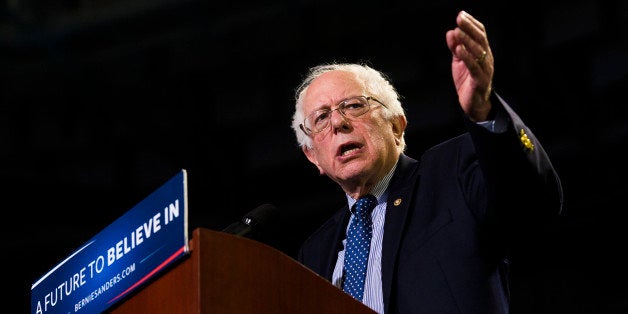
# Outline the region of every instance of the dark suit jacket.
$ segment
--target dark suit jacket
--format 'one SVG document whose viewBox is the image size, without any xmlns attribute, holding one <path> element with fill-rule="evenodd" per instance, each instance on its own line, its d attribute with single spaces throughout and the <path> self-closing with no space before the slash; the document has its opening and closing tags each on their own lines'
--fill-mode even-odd
<svg viewBox="0 0 628 314">
<path fill-rule="evenodd" d="M 467 120 L 469 132 L 438 145 L 425 152 L 420 162 L 402 154 L 390 184 L 385 220 L 382 259 L 382 279 L 385 313 L 509 313 L 508 263 L 531 244 L 530 240 L 540 224 L 559 213 L 562 205 L 562 189 L 559 179 L 539 142 L 508 105 L 502 103 L 506 132 L 493 133 Z M 346 205 L 304 242 L 298 255 L 299 261 L 325 278 L 331 280 L 338 253 L 341 249 L 350 213 Z M 503 101 L 494 94 L 493 104 L 498 104 Z"/>
</svg>

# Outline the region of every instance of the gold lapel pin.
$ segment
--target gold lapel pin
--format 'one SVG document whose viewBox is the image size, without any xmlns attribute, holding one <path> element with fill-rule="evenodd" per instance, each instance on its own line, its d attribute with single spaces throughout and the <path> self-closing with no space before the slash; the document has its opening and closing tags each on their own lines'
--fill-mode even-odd
<svg viewBox="0 0 628 314">
<path fill-rule="evenodd" d="M 524 129 L 521 129 L 519 133 L 520 139 L 521 142 L 526 150 L 531 152 L 532 151 L 534 150 L 534 145 L 529 138 L 525 132 Z"/>
</svg>

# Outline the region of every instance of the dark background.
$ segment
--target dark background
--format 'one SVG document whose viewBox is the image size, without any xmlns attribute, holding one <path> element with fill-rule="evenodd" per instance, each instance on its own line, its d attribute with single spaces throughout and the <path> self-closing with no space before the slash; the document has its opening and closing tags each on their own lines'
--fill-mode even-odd
<svg viewBox="0 0 628 314">
<path fill-rule="evenodd" d="M 543 143 L 562 179 L 565 193 L 564 216 L 553 227 L 544 246 L 520 275 L 515 277 L 515 310 L 521 313 L 627 313 L 625 209 L 621 195 L 627 191 L 625 149 L 628 139 L 626 99 L 628 76 L 628 2 L 624 1 L 505 1 L 489 5 L 478 1 L 427 2 L 405 1 L 237 1 L 233 2 L 156 0 L 57 1 L 5 0 L 0 10 L 0 142 L 3 218 L 4 307 L 25 313 L 30 306 L 30 284 L 182 169 L 188 170 L 190 231 L 197 227 L 221 230 L 261 204 L 274 204 L 281 212 L 269 244 L 293 257 L 301 241 L 345 200 L 341 190 L 316 172 L 299 150 L 290 127 L 294 89 L 309 66 L 328 61 L 364 61 L 388 74 L 402 96 L 408 113 L 407 154 L 416 157 L 429 146 L 463 132 L 450 71 L 450 55 L 445 42 L 445 31 L 454 27 L 457 11 L 465 9 L 485 24 L 496 60 L 494 89 L 510 103 Z"/>
</svg>

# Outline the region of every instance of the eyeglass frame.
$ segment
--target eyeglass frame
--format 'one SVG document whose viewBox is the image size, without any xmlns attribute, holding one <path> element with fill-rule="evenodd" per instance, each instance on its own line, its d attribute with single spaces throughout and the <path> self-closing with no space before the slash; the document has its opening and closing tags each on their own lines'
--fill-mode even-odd
<svg viewBox="0 0 628 314">
<path fill-rule="evenodd" d="M 315 131 L 309 128 L 305 127 L 305 123 L 310 116 L 316 112 L 322 110 L 327 110 L 329 115 L 329 120 L 328 122 L 331 126 L 331 116 L 334 111 L 338 110 L 342 117 L 348 119 L 351 117 L 356 118 L 361 116 L 365 114 L 371 110 L 372 105 L 370 100 L 373 100 L 381 105 L 385 108 L 388 107 L 383 103 L 374 97 L 361 95 L 342 99 L 337 105 L 335 109 L 318 109 L 305 116 L 303 122 L 299 126 L 304 133 L 309 136 L 323 132 L 327 127 L 322 128 L 318 131 Z M 355 116 L 347 116 L 344 112 L 345 107 L 344 106 L 347 101 L 359 98 L 364 98 L 368 106 L 368 109 L 359 115 Z"/>
</svg>

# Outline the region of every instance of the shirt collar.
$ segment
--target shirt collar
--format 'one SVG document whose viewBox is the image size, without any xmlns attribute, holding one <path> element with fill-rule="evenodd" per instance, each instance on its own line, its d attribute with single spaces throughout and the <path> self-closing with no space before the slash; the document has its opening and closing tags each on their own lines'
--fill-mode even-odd
<svg viewBox="0 0 628 314">
<path fill-rule="evenodd" d="M 378 200 L 378 204 L 385 200 L 381 199 L 389 185 L 391 179 L 398 163 L 398 159 L 397 161 L 391 169 L 373 188 L 369 193 L 375 196 Z M 347 201 L 350 209 L 357 200 L 353 199 L 352 197 L 346 194 Z"/>
</svg>

